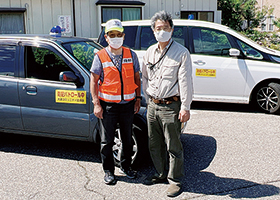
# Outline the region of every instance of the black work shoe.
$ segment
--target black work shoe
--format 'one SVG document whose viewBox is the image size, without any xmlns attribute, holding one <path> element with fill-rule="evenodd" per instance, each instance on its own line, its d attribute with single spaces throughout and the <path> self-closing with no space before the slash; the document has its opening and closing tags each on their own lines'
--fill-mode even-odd
<svg viewBox="0 0 280 200">
<path fill-rule="evenodd" d="M 180 195 L 182 191 L 181 190 L 181 185 L 179 184 L 171 184 L 167 191 L 167 196 L 170 197 L 175 197 L 179 195 L 179 193 Z"/>
<path fill-rule="evenodd" d="M 168 182 L 167 178 L 159 178 L 158 176 L 152 175 L 154 176 L 150 176 L 145 179 L 143 183 L 145 185 L 151 185 L 159 183 L 168 183 Z"/>
<path fill-rule="evenodd" d="M 127 170 L 126 170 L 122 168 L 120 168 L 119 171 L 121 174 L 125 174 L 128 178 L 132 179 L 136 178 L 136 175 L 138 173 L 130 168 Z"/>
<path fill-rule="evenodd" d="M 114 174 L 109 171 L 107 172 L 105 172 L 104 180 L 105 184 L 109 185 L 113 185 L 116 184 L 116 179 L 114 175 Z"/>
</svg>

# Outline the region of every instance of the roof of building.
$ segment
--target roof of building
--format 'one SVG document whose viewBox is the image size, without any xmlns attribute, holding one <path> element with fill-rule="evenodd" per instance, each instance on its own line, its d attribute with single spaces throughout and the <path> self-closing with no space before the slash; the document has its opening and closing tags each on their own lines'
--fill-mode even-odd
<svg viewBox="0 0 280 200">
<path fill-rule="evenodd" d="M 101 4 L 105 5 L 103 4 L 108 5 L 139 5 L 144 6 L 145 4 L 145 3 L 141 1 L 125 0 L 98 0 L 96 3 L 96 5 L 101 5 Z"/>
</svg>

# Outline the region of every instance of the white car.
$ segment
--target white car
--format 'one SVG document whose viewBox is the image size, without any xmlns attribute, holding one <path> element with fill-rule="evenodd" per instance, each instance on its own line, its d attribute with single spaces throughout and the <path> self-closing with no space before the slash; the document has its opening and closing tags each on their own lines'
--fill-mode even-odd
<svg viewBox="0 0 280 200">
<path fill-rule="evenodd" d="M 280 113 L 280 52 L 259 46 L 259 45 L 226 26 L 214 23 L 194 20 L 173 20 L 174 24 L 174 30 L 172 38 L 189 49 L 191 55 L 193 70 L 194 94 L 194 101 L 200 101 L 238 103 L 246 104 L 253 103 L 266 112 L 273 113 Z M 150 20 L 143 20 L 141 21 L 128 21 L 122 22 L 124 27 L 125 37 L 124 46 L 134 49 L 138 56 L 140 63 L 147 48 L 156 42 L 155 38 L 150 25 Z M 104 28 L 99 37 L 98 42 L 104 46 L 107 46 L 104 36 Z"/>
</svg>

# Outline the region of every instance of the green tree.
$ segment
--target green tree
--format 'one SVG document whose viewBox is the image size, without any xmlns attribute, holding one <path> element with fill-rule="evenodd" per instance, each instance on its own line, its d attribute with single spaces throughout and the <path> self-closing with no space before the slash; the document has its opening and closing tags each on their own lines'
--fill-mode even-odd
<svg viewBox="0 0 280 200">
<path fill-rule="evenodd" d="M 241 29 L 243 22 L 242 18 L 240 14 L 241 12 L 239 2 L 235 0 L 218 0 L 218 6 L 221 11 L 222 9 L 222 24 L 226 25 L 237 31 L 241 31 L 243 29 Z"/>
<path fill-rule="evenodd" d="M 279 18 L 275 20 L 274 19 L 273 23 L 279 30 L 280 28 L 280 18 Z"/>
<path fill-rule="evenodd" d="M 265 19 L 265 16 L 271 14 L 273 11 L 273 7 L 268 7 L 264 6 L 261 10 L 259 6 L 258 8 L 258 4 L 257 0 L 218 0 L 218 5 L 219 7 L 222 11 L 222 24 L 226 25 L 238 31 L 242 31 L 250 30 L 259 26 L 261 22 Z M 243 23 L 246 23 L 246 25 L 243 29 Z"/>
</svg>

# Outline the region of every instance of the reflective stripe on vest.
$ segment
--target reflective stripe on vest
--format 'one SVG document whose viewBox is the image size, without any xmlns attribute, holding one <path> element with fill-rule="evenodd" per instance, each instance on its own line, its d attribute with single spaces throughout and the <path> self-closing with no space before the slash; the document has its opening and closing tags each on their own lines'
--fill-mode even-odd
<svg viewBox="0 0 280 200">
<path fill-rule="evenodd" d="M 112 62 L 104 62 L 106 63 L 102 63 L 103 69 L 107 67 L 109 67 L 114 66 Z"/>
<path fill-rule="evenodd" d="M 103 82 L 99 86 L 99 98 L 105 101 L 119 103 L 122 99 L 122 93 L 123 95 L 123 100 L 129 101 L 134 99 L 136 95 L 134 90 L 138 87 L 134 81 L 134 72 L 132 56 L 130 50 L 127 48 L 123 47 L 123 55 L 122 64 L 121 77 L 119 71 L 112 61 L 105 49 L 102 50 L 97 53 L 99 57 L 102 64 L 104 74 L 104 78 Z"/>
</svg>

